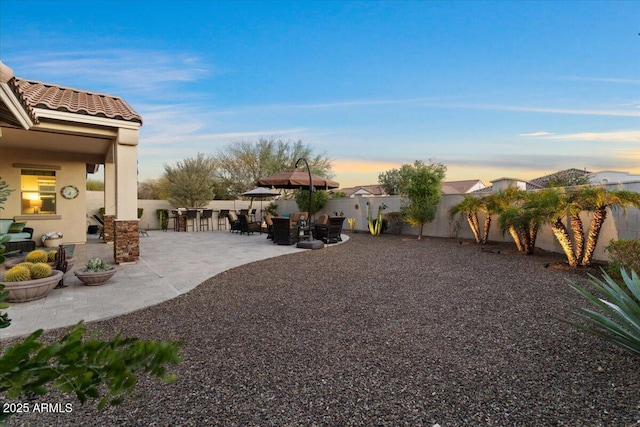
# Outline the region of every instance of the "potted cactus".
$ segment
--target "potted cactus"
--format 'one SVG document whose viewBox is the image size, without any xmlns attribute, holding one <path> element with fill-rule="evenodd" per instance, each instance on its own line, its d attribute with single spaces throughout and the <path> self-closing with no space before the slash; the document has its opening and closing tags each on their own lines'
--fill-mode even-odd
<svg viewBox="0 0 640 427">
<path fill-rule="evenodd" d="M 0 278 L 0 284 L 4 286 L 9 293 L 8 302 L 27 302 L 45 297 L 58 283 L 64 274 L 62 271 L 56 270 L 46 263 L 42 262 L 23 262 L 7 270 Z"/>
<path fill-rule="evenodd" d="M 13 258 L 9 259 L 4 262 L 4 266 L 8 269 L 24 262 L 34 263 L 43 262 L 48 264 L 54 269 L 56 265 L 56 256 L 57 250 L 36 249 L 36 250 L 29 252 L 26 256 Z M 66 256 L 67 266 L 67 272 L 71 270 L 76 261 L 76 256 Z"/>
<path fill-rule="evenodd" d="M 105 262 L 99 258 L 92 258 L 87 263 L 84 268 L 74 271 L 75 276 L 84 284 L 90 286 L 101 285 L 107 282 L 117 271 L 114 267 Z"/>
</svg>

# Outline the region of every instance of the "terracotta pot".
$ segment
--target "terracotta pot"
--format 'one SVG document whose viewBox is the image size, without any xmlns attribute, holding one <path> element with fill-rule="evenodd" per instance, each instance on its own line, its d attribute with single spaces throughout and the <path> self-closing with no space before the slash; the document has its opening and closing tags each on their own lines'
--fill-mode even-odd
<svg viewBox="0 0 640 427">
<path fill-rule="evenodd" d="M 95 286 L 105 284 L 117 271 L 114 267 L 109 270 L 97 272 L 91 272 L 87 271 L 79 270 L 74 271 L 75 276 L 84 284 L 90 286 Z"/>
<path fill-rule="evenodd" d="M 9 292 L 8 302 L 26 302 L 39 299 L 44 297 L 56 286 L 63 276 L 63 272 L 58 270 L 53 270 L 50 276 L 45 278 L 16 282 L 8 282 L 2 281 L 0 284 L 5 285 L 5 290 Z"/>
</svg>

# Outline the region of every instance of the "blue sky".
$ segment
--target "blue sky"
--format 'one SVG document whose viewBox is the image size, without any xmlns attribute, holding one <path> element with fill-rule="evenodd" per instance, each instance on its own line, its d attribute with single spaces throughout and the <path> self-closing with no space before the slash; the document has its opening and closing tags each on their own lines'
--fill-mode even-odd
<svg viewBox="0 0 640 427">
<path fill-rule="evenodd" d="M 170 164 L 199 153 L 212 154 L 232 142 L 268 137 L 301 140 L 333 159 L 335 179 L 344 186 L 376 183 L 378 173 L 415 160 L 435 160 L 448 166 L 447 180 L 478 179 L 486 181 L 506 176 L 527 179 L 571 167 L 593 170 L 640 171 L 640 1 L 485 2 L 395 1 L 228 2 L 218 1 L 58 1 L 0 0 L 0 59 L 20 77 L 121 96 L 144 118 L 139 147 L 140 180 L 160 177 L 165 163 Z"/>
</svg>

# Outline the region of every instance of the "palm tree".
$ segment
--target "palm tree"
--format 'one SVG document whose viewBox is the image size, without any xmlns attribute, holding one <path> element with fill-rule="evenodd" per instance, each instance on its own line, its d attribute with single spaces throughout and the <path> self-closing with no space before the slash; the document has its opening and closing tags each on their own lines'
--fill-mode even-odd
<svg viewBox="0 0 640 427">
<path fill-rule="evenodd" d="M 487 242 L 491 224 L 492 219 L 492 215 L 495 215 L 498 211 L 499 207 L 499 203 L 496 199 L 496 195 L 492 194 L 483 197 L 481 207 L 480 205 L 481 210 L 485 215 L 483 231 L 482 242 L 484 245 Z"/>
<path fill-rule="evenodd" d="M 465 215 L 475 238 L 476 243 L 481 244 L 486 244 L 488 237 L 492 219 L 492 215 L 496 214 L 498 210 L 498 203 L 495 195 L 492 194 L 479 198 L 465 193 L 463 200 L 459 203 L 451 208 L 450 211 L 451 218 L 457 214 L 461 214 Z M 482 233 L 480 232 L 478 212 L 483 212 L 485 216 L 483 224 L 483 229 Z"/>
<path fill-rule="evenodd" d="M 607 216 L 607 208 L 613 209 L 618 208 L 622 208 L 626 214 L 626 207 L 631 206 L 640 207 L 640 193 L 630 191 L 618 190 L 608 190 L 603 187 L 593 187 L 589 186 L 579 190 L 576 195 L 576 202 L 585 210 L 593 212 L 584 253 L 580 261 L 581 266 L 590 266 L 602 226 Z"/>
<path fill-rule="evenodd" d="M 528 222 L 524 215 L 522 207 L 522 201 L 524 197 L 524 192 L 514 187 L 510 187 L 504 190 L 501 190 L 494 195 L 493 201 L 498 217 L 499 224 L 503 234 L 507 232 L 510 234 L 519 252 L 526 252 L 528 247 L 529 235 L 528 230 L 526 233 L 522 231 L 528 228 Z"/>
<path fill-rule="evenodd" d="M 578 242 L 583 242 L 582 225 L 579 215 L 581 208 L 574 201 L 573 195 L 567 194 L 564 190 L 557 188 L 551 188 L 539 192 L 539 197 L 540 208 L 545 211 L 544 215 L 546 219 L 551 225 L 551 230 L 562 248 L 567 258 L 568 264 L 572 267 L 577 267 L 579 258 L 577 255 L 578 251 Z M 571 216 L 572 226 L 574 233 L 575 247 L 563 220 L 566 216 Z M 578 219 L 580 229 L 578 233 L 574 227 L 574 217 Z M 582 250 L 580 247 L 580 254 Z"/>
<path fill-rule="evenodd" d="M 465 215 L 468 223 L 474 235 L 476 243 L 482 243 L 482 237 L 480 236 L 479 223 L 477 212 L 481 209 L 482 199 L 475 197 L 471 195 L 465 194 L 463 200 L 459 203 L 451 207 L 449 212 L 451 217 L 453 217 L 458 214 Z"/>
</svg>

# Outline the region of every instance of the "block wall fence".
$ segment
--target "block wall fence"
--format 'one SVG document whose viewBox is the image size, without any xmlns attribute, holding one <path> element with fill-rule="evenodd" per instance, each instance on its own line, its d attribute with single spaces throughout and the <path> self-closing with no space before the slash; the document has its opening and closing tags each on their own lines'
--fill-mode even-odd
<svg viewBox="0 0 640 427">
<path fill-rule="evenodd" d="M 387 207 L 384 211 L 386 213 L 400 210 L 403 200 L 398 196 L 368 197 L 359 196 L 352 198 L 331 199 L 328 205 L 317 214 L 342 214 L 347 218 L 354 217 L 358 232 L 367 232 L 367 202 L 371 203 L 373 215 L 377 214 L 378 206 L 384 203 Z M 599 241 L 593 258 L 604 262 L 609 259 L 608 254 L 604 249 L 612 239 L 631 239 L 640 238 L 640 210 L 636 208 L 627 208 L 625 213 L 622 209 L 609 210 L 607 218 L 601 231 Z M 465 218 L 459 216 L 453 219 L 448 216 L 449 209 L 463 199 L 463 195 L 444 195 L 440 204 L 434 221 L 424 225 L 423 236 L 464 239 L 473 239 L 473 235 Z M 156 213 L 156 209 L 171 209 L 170 203 L 162 200 L 138 200 L 138 207 L 144 209 L 139 225 L 140 229 L 151 230 L 160 228 Z M 214 210 L 229 209 L 258 208 L 257 218 L 260 218 L 260 200 L 254 200 L 252 206 L 250 200 L 220 201 L 211 201 L 207 207 Z M 548 225 L 544 225 L 538 235 L 536 246 L 544 250 L 562 253 L 562 249 L 553 235 Z M 90 217 L 98 212 L 103 203 L 103 192 L 87 191 L 87 224 L 93 224 Z M 492 220 L 489 241 L 512 242 L 509 234 L 502 236 L 496 216 Z M 279 214 L 298 211 L 296 200 L 276 200 Z M 610 189 L 621 189 L 640 192 L 640 182 L 630 182 L 626 183 L 605 185 Z M 418 228 L 406 224 L 403 230 L 404 235 L 417 236 Z M 583 212 L 582 217 L 585 228 L 589 225 L 591 218 L 589 214 Z M 217 219 L 214 211 L 213 223 L 216 230 Z M 263 207 L 270 203 L 270 199 L 264 199 Z M 484 219 L 481 213 L 479 219 L 482 226 Z M 344 227 L 348 228 L 346 221 Z"/>
</svg>

